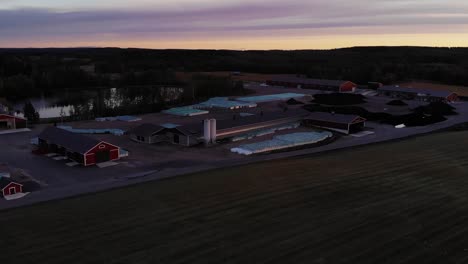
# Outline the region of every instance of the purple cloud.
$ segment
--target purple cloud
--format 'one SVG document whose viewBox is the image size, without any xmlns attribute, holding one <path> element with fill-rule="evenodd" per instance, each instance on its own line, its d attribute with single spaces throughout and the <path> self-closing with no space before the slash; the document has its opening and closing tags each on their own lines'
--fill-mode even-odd
<svg viewBox="0 0 468 264">
<path fill-rule="evenodd" d="M 128 39 L 132 38 L 162 40 L 176 39 L 221 38 L 229 36 L 234 37 L 271 36 L 280 30 L 285 36 L 292 35 L 301 36 L 313 34 L 335 34 L 372 33 L 377 34 L 384 28 L 390 33 L 394 34 L 398 33 L 439 31 L 443 28 L 450 28 L 450 32 L 465 32 L 465 25 L 468 25 L 468 4 L 459 3 L 457 7 L 431 0 L 424 3 L 404 0 L 396 1 L 382 0 L 378 1 L 366 0 L 347 1 L 341 0 L 319 1 L 306 1 L 292 0 L 286 3 L 274 1 L 266 4 L 253 1 L 249 4 L 243 3 L 236 5 L 220 6 L 182 11 L 174 9 L 124 10 L 95 10 L 59 11 L 48 9 L 0 9 L 0 46 L 4 46 L 24 40 L 36 39 L 41 41 L 54 40 L 66 40 L 70 43 L 73 39 L 86 40 Z M 453 3 L 457 0 L 447 0 Z"/>
</svg>

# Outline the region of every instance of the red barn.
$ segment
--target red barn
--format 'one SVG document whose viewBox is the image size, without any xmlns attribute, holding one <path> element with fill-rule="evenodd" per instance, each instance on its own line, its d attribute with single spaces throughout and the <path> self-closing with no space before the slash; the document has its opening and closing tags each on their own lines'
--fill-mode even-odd
<svg viewBox="0 0 468 264">
<path fill-rule="evenodd" d="M 0 114 L 0 130 L 11 129 L 18 129 L 27 128 L 27 120 L 24 118 L 22 118 L 10 115 L 4 114 Z"/>
<path fill-rule="evenodd" d="M 2 197 L 12 195 L 23 192 L 23 185 L 15 182 L 9 179 L 10 178 L 6 178 L 2 177 L 4 178 L 0 178 L 0 188 Z"/>
<path fill-rule="evenodd" d="M 271 86 L 279 86 L 295 88 L 309 89 L 330 91 L 339 92 L 354 92 L 358 85 L 350 81 L 336 80 L 313 79 L 291 76 L 276 76 L 265 82 Z"/>
<path fill-rule="evenodd" d="M 38 136 L 39 142 L 39 152 L 44 153 L 57 153 L 77 162 L 85 166 L 89 166 L 104 162 L 118 160 L 120 157 L 120 148 L 112 144 L 82 135 L 74 133 L 54 127 L 48 127 Z"/>
</svg>

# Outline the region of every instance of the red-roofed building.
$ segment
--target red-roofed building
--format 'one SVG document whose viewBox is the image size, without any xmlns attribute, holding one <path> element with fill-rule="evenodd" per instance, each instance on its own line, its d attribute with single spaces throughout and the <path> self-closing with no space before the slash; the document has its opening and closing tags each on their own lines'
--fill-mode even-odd
<svg viewBox="0 0 468 264">
<path fill-rule="evenodd" d="M 10 115 L 6 114 L 0 114 L 0 130 L 17 129 L 27 128 L 27 119 Z"/>
<path fill-rule="evenodd" d="M 113 161 L 120 159 L 120 148 L 109 143 L 82 135 L 73 133 L 56 127 L 48 127 L 38 135 L 39 146 L 38 144 L 38 153 L 57 153 L 64 156 L 85 166 L 89 166 L 104 162 Z"/>
<path fill-rule="evenodd" d="M 354 92 L 358 85 L 350 81 L 340 80 L 331 80 L 317 79 L 313 79 L 291 76 L 278 76 L 270 79 L 265 82 L 271 86 L 278 86 L 296 88 L 309 89 L 329 91 L 340 92 Z"/>
<path fill-rule="evenodd" d="M 24 192 L 23 191 L 23 185 L 13 181 L 7 178 L 1 178 L 0 181 L 0 196 L 4 197 L 20 193 Z"/>
</svg>

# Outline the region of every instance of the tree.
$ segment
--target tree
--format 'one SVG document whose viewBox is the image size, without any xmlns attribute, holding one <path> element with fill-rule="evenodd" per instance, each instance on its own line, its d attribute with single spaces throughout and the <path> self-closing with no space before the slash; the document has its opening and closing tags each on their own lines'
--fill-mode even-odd
<svg viewBox="0 0 468 264">
<path fill-rule="evenodd" d="M 30 123 L 36 123 L 39 121 L 40 117 L 39 113 L 36 111 L 34 107 L 30 101 L 27 101 L 25 104 L 23 109 L 25 118 L 27 118 Z"/>
<path fill-rule="evenodd" d="M 3 83 L 1 92 L 5 97 L 14 98 L 26 98 L 32 95 L 38 95 L 34 89 L 34 84 L 32 79 L 25 75 L 17 75 L 6 78 Z"/>
</svg>

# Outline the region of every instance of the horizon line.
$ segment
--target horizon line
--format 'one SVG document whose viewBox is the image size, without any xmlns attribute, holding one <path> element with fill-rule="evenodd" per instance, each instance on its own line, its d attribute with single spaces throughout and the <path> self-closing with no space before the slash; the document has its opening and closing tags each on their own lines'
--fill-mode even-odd
<svg viewBox="0 0 468 264">
<path fill-rule="evenodd" d="M 401 45 L 378 45 L 372 46 L 366 45 L 358 46 L 339 47 L 335 48 L 321 49 L 317 48 L 305 49 L 226 49 L 204 48 L 166 48 L 156 48 L 134 47 L 105 46 L 61 46 L 39 47 L 0 47 L 0 50 L 7 50 L 36 49 L 40 50 L 41 49 L 129 49 L 152 50 L 181 50 L 204 51 L 208 51 L 212 50 L 219 51 L 315 51 L 328 51 L 344 49 L 363 48 L 430 48 L 453 49 L 468 48 L 468 46 L 433 46 Z"/>
</svg>

